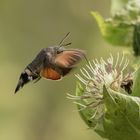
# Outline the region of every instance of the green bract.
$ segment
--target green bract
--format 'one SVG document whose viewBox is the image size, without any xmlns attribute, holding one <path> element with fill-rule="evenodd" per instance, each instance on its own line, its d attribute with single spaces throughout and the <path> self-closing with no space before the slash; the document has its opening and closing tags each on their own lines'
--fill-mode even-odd
<svg viewBox="0 0 140 140">
<path fill-rule="evenodd" d="M 111 90 L 107 90 L 105 86 L 104 85 L 103 92 L 103 100 L 104 108 L 101 113 L 103 115 L 97 119 L 98 118 L 91 117 L 93 116 L 94 110 L 93 108 L 87 108 L 79 111 L 83 119 L 89 127 L 93 129 L 101 136 L 110 140 L 139 140 L 140 138 L 140 98 L 127 95 Z M 77 84 L 76 96 L 77 95 L 82 95 L 84 90 L 84 88 L 79 84 Z M 87 105 L 86 99 L 85 101 L 82 100 L 78 102 L 85 105 Z M 79 104 L 77 108 L 82 109 L 82 108 Z"/>
</svg>

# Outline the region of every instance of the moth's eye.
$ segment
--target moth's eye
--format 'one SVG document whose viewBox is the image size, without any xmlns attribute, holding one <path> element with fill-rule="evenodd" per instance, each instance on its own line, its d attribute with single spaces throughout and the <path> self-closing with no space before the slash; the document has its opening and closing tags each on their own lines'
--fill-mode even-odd
<svg viewBox="0 0 140 140">
<path fill-rule="evenodd" d="M 57 54 L 61 53 L 65 50 L 63 49 L 65 48 L 61 47 L 57 49 Z"/>
<path fill-rule="evenodd" d="M 63 51 L 62 50 L 58 50 L 57 53 L 58 54 L 62 53 Z"/>
</svg>

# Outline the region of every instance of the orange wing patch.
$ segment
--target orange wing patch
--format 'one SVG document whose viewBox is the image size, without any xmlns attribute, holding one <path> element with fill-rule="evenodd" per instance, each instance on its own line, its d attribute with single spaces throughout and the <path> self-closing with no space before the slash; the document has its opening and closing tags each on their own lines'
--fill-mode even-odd
<svg viewBox="0 0 140 140">
<path fill-rule="evenodd" d="M 57 80 L 61 79 L 61 75 L 56 71 L 51 68 L 44 68 L 41 72 L 41 76 L 47 79 L 56 80 Z"/>
</svg>

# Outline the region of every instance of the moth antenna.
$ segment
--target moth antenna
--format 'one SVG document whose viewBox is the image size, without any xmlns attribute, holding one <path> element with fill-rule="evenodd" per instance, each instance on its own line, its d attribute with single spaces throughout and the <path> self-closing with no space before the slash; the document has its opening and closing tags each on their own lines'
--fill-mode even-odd
<svg viewBox="0 0 140 140">
<path fill-rule="evenodd" d="M 71 42 L 69 43 L 63 44 L 59 47 L 64 46 L 66 46 L 64 47 L 71 45 L 72 43 Z"/>
<path fill-rule="evenodd" d="M 68 32 L 60 42 L 59 45 L 61 47 L 63 42 L 64 42 L 65 39 L 69 36 L 70 32 Z M 65 46 L 67 46 L 66 44 Z M 69 43 L 68 44 L 69 46 Z"/>
</svg>

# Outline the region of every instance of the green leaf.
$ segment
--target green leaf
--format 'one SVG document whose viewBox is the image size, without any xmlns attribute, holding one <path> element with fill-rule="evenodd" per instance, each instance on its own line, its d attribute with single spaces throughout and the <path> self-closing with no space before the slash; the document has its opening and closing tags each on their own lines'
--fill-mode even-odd
<svg viewBox="0 0 140 140">
<path fill-rule="evenodd" d="M 122 24 L 118 23 L 114 20 L 115 21 L 111 20 L 104 20 L 104 18 L 97 12 L 91 12 L 91 13 L 96 20 L 98 24 L 99 28 L 104 39 L 113 45 L 125 46 L 129 46 L 132 45 L 133 31 L 133 27 L 125 23 Z"/>
<path fill-rule="evenodd" d="M 104 138 L 108 138 L 110 140 L 139 140 L 140 138 L 140 98 L 131 96 L 129 95 L 119 93 L 114 91 L 110 89 L 107 90 L 105 86 L 104 86 L 103 90 L 104 104 L 105 109 L 104 110 L 102 117 L 100 117 L 97 121 L 95 118 L 91 118 L 94 112 L 94 108 L 87 108 L 79 112 L 82 118 L 88 126 L 96 132 L 102 137 Z M 84 88 L 79 84 L 77 84 L 76 93 L 76 95 L 80 96 L 84 94 Z M 87 104 L 86 100 L 81 100 L 80 103 L 85 105 Z M 78 105 L 78 109 L 81 109 L 81 106 Z"/>
<path fill-rule="evenodd" d="M 139 140 L 140 138 L 140 98 L 127 95 L 116 92 L 112 90 L 107 91 L 105 87 L 104 90 L 104 98 L 106 109 L 106 111 L 104 116 L 104 120 L 103 124 L 106 135 L 107 136 L 109 140 L 119 140 L 117 139 L 124 140 Z"/>
</svg>

